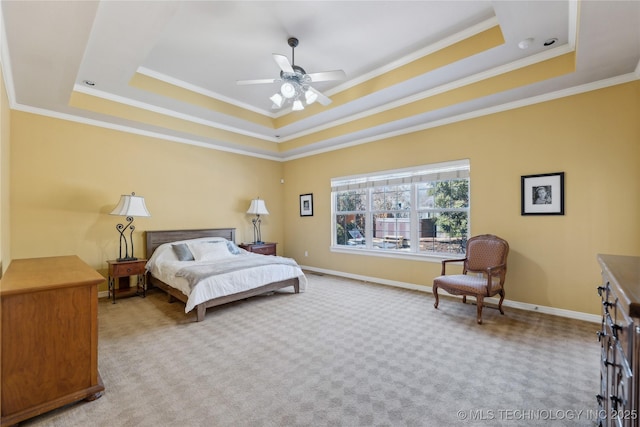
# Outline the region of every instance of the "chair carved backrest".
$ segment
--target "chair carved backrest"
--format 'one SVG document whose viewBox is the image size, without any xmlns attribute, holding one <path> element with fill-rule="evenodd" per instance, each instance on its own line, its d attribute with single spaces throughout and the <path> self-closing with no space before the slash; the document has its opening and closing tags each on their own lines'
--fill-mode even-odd
<svg viewBox="0 0 640 427">
<path fill-rule="evenodd" d="M 507 256 L 509 251 L 509 246 L 507 242 L 497 236 L 485 234 L 470 238 L 467 243 L 466 254 L 466 259 L 464 263 L 464 275 L 468 272 L 485 272 L 488 267 L 500 265 L 506 263 Z M 501 275 L 503 278 L 506 273 L 506 266 Z"/>
<path fill-rule="evenodd" d="M 477 303 L 477 323 L 482 324 L 482 316 L 483 298 L 500 294 L 500 299 L 498 305 L 501 314 L 504 314 L 502 304 L 505 295 L 504 286 L 507 268 L 507 258 L 509 250 L 509 245 L 507 241 L 495 235 L 486 234 L 472 237 L 466 243 L 466 257 L 462 260 L 458 259 L 442 260 L 442 271 L 441 276 L 435 278 L 432 287 L 435 299 L 434 307 L 438 308 L 439 302 L 438 289 L 441 288 L 451 294 L 463 296 L 462 300 L 465 304 L 467 295 L 476 297 Z M 463 270 L 462 275 L 446 275 L 446 263 L 463 261 Z M 474 275 L 467 275 L 468 272 L 484 274 L 481 278 Z"/>
</svg>

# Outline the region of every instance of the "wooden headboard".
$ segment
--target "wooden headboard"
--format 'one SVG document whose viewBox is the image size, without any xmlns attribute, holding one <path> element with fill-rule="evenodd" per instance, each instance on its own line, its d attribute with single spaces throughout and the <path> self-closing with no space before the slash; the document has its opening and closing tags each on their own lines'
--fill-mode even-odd
<svg viewBox="0 0 640 427">
<path fill-rule="evenodd" d="M 178 230 L 146 231 L 146 258 L 149 259 L 157 247 L 162 244 L 181 240 L 185 240 L 206 237 L 222 237 L 235 243 L 235 228 L 219 228 L 217 229 Z"/>
</svg>

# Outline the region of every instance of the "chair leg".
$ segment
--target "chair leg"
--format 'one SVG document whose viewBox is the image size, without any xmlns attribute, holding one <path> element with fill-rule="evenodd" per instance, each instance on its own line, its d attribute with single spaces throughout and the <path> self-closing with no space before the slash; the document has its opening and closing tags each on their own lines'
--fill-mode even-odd
<svg viewBox="0 0 640 427">
<path fill-rule="evenodd" d="M 438 290 L 438 286 L 434 284 L 432 288 L 433 293 L 435 298 L 434 308 L 438 309 L 439 301 Z"/>
<path fill-rule="evenodd" d="M 505 296 L 504 290 L 501 290 L 500 293 L 500 298 L 498 307 L 501 314 L 504 315 L 504 312 L 502 308 L 502 304 Z"/>
<path fill-rule="evenodd" d="M 478 324 L 482 324 L 482 317 L 483 301 L 483 297 L 481 296 L 477 296 L 477 322 Z"/>
<path fill-rule="evenodd" d="M 467 301 L 466 298 L 467 298 L 466 295 L 463 295 L 462 300 L 462 301 L 465 305 Z"/>
</svg>

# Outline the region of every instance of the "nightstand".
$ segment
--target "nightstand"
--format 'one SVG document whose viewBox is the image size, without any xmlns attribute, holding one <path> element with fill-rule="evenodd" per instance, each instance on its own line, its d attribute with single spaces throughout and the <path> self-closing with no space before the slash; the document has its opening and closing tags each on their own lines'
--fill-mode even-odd
<svg viewBox="0 0 640 427">
<path fill-rule="evenodd" d="M 277 243 L 262 242 L 264 243 L 244 243 L 237 245 L 241 248 L 250 252 L 266 255 L 276 255 L 276 247 Z"/>
<path fill-rule="evenodd" d="M 138 295 L 144 297 L 146 296 L 146 276 L 145 271 L 146 259 L 139 259 L 130 261 L 123 261 L 111 260 L 107 261 L 108 267 L 108 277 L 109 295 L 112 299 L 112 303 L 115 303 L 116 298 L 116 294 L 120 296 L 125 296 Z M 130 286 L 130 276 L 137 276 L 136 288 Z"/>
</svg>

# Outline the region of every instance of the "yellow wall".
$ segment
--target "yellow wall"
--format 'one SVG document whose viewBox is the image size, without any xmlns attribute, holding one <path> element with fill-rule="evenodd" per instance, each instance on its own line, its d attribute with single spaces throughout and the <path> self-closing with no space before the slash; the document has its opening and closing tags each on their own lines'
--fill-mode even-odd
<svg viewBox="0 0 640 427">
<path fill-rule="evenodd" d="M 75 254 L 105 274 L 106 260 L 116 258 L 118 240 L 114 225 L 122 219 L 108 215 L 121 194 L 133 191 L 145 197 L 152 218 L 136 218 L 136 255 L 142 255 L 142 230 L 182 228 L 237 227 L 239 241 L 253 240 L 250 219 L 245 213 L 251 197 L 263 197 L 271 214 L 263 220 L 263 240 L 279 242 L 278 253 L 294 257 L 305 266 L 428 286 L 441 267 L 437 263 L 330 253 L 330 178 L 464 158 L 471 159 L 472 234 L 495 233 L 508 239 L 511 245 L 506 299 L 593 314 L 600 312 L 594 287 L 600 282 L 596 253 L 640 255 L 640 190 L 640 82 L 626 84 L 368 144 L 281 163 L 164 141 L 16 111 L 11 111 L 10 214 L 10 251 L 12 258 Z M 558 171 L 566 172 L 566 216 L 520 216 L 520 176 Z M 299 217 L 299 194 L 314 194 L 314 217 Z M 7 196 L 3 191 L 3 207 Z"/>
<path fill-rule="evenodd" d="M 114 226 L 124 218 L 109 215 L 121 195 L 133 192 L 144 197 L 152 217 L 135 219 L 136 230 L 134 234 L 135 256 L 143 257 L 143 230 L 225 227 L 236 227 L 238 241 L 253 241 L 253 229 L 247 211 L 251 199 L 258 196 L 264 199 L 271 215 L 263 217 L 262 228 L 263 239 L 280 243 L 278 251 L 284 251 L 282 223 L 283 209 L 282 163 L 170 142 L 17 111 L 13 111 L 11 117 L 11 254 L 14 259 L 23 258 L 75 254 L 105 275 L 106 260 L 118 257 L 118 234 Z"/>
<path fill-rule="evenodd" d="M 465 158 L 471 161 L 471 234 L 494 233 L 510 241 L 509 271 L 506 284 L 506 299 L 594 314 L 600 311 L 595 289 L 600 279 L 596 253 L 640 255 L 640 119 L 640 82 L 631 83 L 466 121 L 395 138 L 287 162 L 285 166 L 285 179 L 288 184 L 285 199 L 287 253 L 305 265 L 394 281 L 431 286 L 433 276 L 439 275 L 440 265 L 434 262 L 402 260 L 330 252 L 330 178 Z M 525 175 L 565 171 L 565 216 L 520 216 L 520 176 Z M 298 196 L 305 193 L 314 193 L 314 217 L 298 217 Z"/>
<path fill-rule="evenodd" d="M 10 261 L 10 231 L 9 198 L 10 194 L 9 183 L 10 161 L 10 109 L 3 76 L 1 68 L 0 70 L 0 277 L 6 269 Z"/>
</svg>

